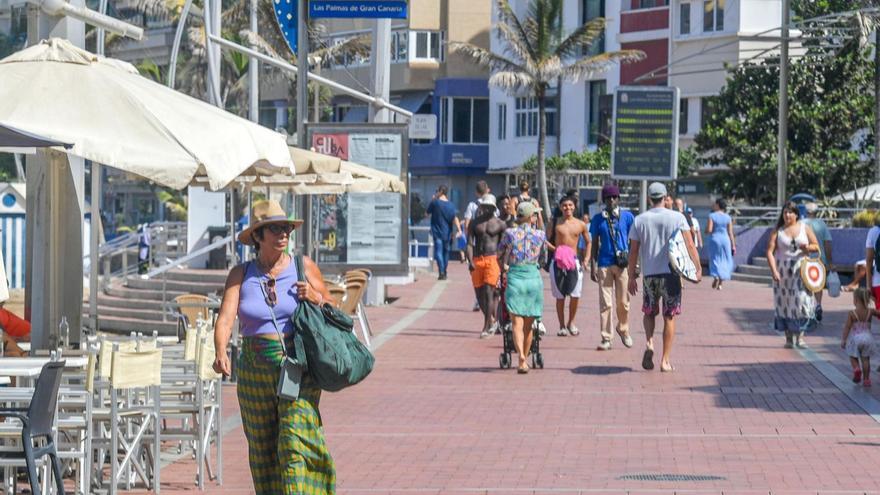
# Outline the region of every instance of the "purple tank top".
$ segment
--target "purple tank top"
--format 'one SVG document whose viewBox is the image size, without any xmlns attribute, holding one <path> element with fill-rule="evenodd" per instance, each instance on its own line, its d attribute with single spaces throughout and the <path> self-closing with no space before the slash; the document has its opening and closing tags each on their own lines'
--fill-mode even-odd
<svg viewBox="0 0 880 495">
<path fill-rule="evenodd" d="M 245 272 L 241 286 L 238 313 L 240 324 L 240 334 L 244 337 L 249 337 L 268 334 L 276 334 L 276 330 L 272 319 L 272 315 L 260 283 L 270 280 L 268 276 L 262 273 L 255 262 L 247 262 L 245 266 Z M 291 319 L 298 305 L 295 285 L 298 280 L 296 264 L 291 258 L 289 267 L 282 272 L 276 279 L 277 304 L 273 308 L 280 329 L 286 335 L 290 334 L 294 328 Z"/>
</svg>

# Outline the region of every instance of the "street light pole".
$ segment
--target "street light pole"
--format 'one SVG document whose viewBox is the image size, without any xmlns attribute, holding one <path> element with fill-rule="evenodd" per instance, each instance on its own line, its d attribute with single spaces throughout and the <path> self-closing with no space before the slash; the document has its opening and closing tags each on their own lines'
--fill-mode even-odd
<svg viewBox="0 0 880 495">
<path fill-rule="evenodd" d="M 308 100 L 309 96 L 308 91 L 308 62 L 309 48 L 307 14 L 308 16 L 307 0 L 298 0 L 297 32 L 297 78 L 296 82 L 297 88 L 297 96 L 296 101 L 297 107 L 296 116 L 297 120 L 296 125 L 297 138 L 300 149 L 309 149 L 305 133 L 305 124 L 308 120 Z"/>
<path fill-rule="evenodd" d="M 778 122 L 778 160 L 777 183 L 777 206 L 782 207 L 786 200 L 787 160 L 788 101 L 789 67 L 789 34 L 790 12 L 790 0 L 782 0 L 782 19 L 780 53 L 779 105 Z"/>
</svg>

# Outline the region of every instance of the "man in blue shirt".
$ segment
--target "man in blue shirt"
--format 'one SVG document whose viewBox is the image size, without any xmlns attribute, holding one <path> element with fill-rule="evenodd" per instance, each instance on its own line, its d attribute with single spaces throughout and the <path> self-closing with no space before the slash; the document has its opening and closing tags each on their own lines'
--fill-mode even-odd
<svg viewBox="0 0 880 495">
<path fill-rule="evenodd" d="M 832 253 L 832 237 L 825 222 L 821 218 L 817 218 L 818 206 L 815 202 L 809 202 L 804 205 L 806 214 L 806 218 L 803 222 L 811 227 L 819 243 L 821 260 L 826 267 L 827 273 L 831 273 Z M 823 290 L 814 294 L 817 302 L 816 315 L 817 321 L 822 321 L 823 316 L 822 303 Z"/>
<path fill-rule="evenodd" d="M 627 349 L 633 345 L 628 326 L 628 315 L 630 303 L 630 296 L 627 290 L 628 277 L 626 268 L 629 248 L 629 232 L 634 220 L 632 213 L 619 207 L 619 188 L 615 185 L 610 184 L 603 187 L 601 195 L 606 207 L 591 218 L 589 229 L 592 238 L 590 276 L 591 280 L 600 284 L 600 321 L 601 341 L 597 350 L 610 350 L 612 346 L 612 307 L 616 307 L 617 321 L 617 332 Z"/>
<path fill-rule="evenodd" d="M 444 185 L 440 185 L 427 209 L 427 214 L 431 216 L 431 229 L 434 246 L 434 258 L 437 263 L 439 275 L 437 280 L 446 280 L 453 226 L 455 227 L 456 237 L 461 236 L 461 229 L 454 205 L 447 198 L 448 188 Z"/>
</svg>

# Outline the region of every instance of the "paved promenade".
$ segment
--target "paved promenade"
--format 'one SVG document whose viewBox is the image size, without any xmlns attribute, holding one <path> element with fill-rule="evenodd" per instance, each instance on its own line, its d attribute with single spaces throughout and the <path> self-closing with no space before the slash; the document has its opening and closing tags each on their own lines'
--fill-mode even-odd
<svg viewBox="0 0 880 495">
<path fill-rule="evenodd" d="M 481 316 L 471 311 L 473 298 L 465 265 L 453 265 L 447 283 L 424 274 L 415 285 L 390 288 L 393 304 L 369 310 L 375 336 L 377 367 L 362 385 L 336 394 L 324 394 L 321 406 L 329 447 L 337 462 L 339 493 L 417 494 L 635 494 L 880 493 L 880 376 L 869 392 L 849 382 L 849 364 L 839 346 L 840 327 L 851 304 L 851 295 L 826 300 L 824 325 L 808 339 L 809 351 L 787 350 L 769 326 L 772 316 L 772 291 L 767 287 L 730 281 L 721 292 L 712 291 L 709 283 L 686 287 L 673 360 L 676 372 L 643 371 L 639 365 L 644 345 L 640 311 L 641 293 L 634 298 L 630 322 L 636 346 L 627 350 L 617 339 L 611 352 L 598 352 L 597 285 L 587 282 L 578 320 L 581 336 L 556 338 L 557 325 L 549 290 L 545 293 L 545 320 L 549 332 L 542 345 L 547 368 L 524 375 L 497 367 L 502 338 L 478 339 Z M 209 484 L 209 493 L 246 494 L 252 491 L 234 387 L 226 389 L 224 484 Z M 193 492 L 191 460 L 175 462 L 163 470 L 163 494 Z"/>
</svg>

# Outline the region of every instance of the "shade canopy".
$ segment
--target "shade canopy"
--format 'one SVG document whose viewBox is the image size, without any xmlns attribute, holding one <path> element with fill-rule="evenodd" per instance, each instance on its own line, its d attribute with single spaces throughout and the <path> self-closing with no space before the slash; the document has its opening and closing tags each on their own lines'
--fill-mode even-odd
<svg viewBox="0 0 880 495">
<path fill-rule="evenodd" d="M 285 136 L 140 76 L 135 68 L 127 62 L 101 57 L 76 47 L 66 40 L 53 38 L 13 54 L 0 61 L 0 123 L 38 134 L 43 139 L 72 144 L 71 148 L 62 151 L 138 175 L 168 187 L 180 189 L 190 184 L 196 175 L 205 176 L 211 189 L 220 189 L 254 165 L 289 173 L 293 170 Z"/>
<path fill-rule="evenodd" d="M 837 195 L 831 198 L 831 201 L 855 201 L 876 202 L 880 202 L 880 183 L 874 183 L 854 190 Z"/>
<path fill-rule="evenodd" d="M 293 173 L 289 172 L 281 173 L 258 166 L 252 167 L 241 175 L 239 181 L 254 185 L 260 185 L 286 188 L 297 194 L 329 194 L 390 192 L 406 194 L 406 185 L 397 176 L 376 170 L 366 166 L 342 160 L 336 157 L 293 147 L 288 150 L 295 165 Z M 198 181 L 206 181 L 201 177 Z"/>
<path fill-rule="evenodd" d="M 71 144 L 48 138 L 0 122 L 0 147 L 23 148 L 51 147 L 53 146 L 70 147 Z"/>
</svg>

